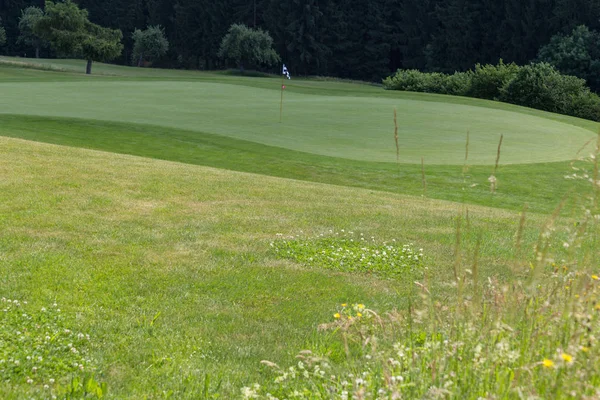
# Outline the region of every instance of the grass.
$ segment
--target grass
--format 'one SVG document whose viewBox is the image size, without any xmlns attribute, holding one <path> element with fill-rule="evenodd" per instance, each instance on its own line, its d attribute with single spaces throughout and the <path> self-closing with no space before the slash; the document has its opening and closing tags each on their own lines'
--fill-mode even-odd
<svg viewBox="0 0 600 400">
<path fill-rule="evenodd" d="M 310 154 L 207 133 L 164 128 L 155 126 L 71 119 L 13 115 L 0 115 L 0 135 L 75 147 L 81 147 L 166 160 L 280 177 L 393 192 L 399 192 L 418 196 L 423 194 L 420 165 L 403 164 L 400 169 L 400 179 L 396 163 L 367 162 Z M 474 166 L 470 168 L 466 190 L 456 190 L 463 186 L 461 166 L 425 165 L 428 197 L 517 210 L 521 209 L 524 203 L 528 203 L 532 212 L 550 213 L 560 198 L 578 184 L 563 179 L 570 170 L 568 162 L 553 163 L 502 165 L 497 175 L 499 188 L 495 196 L 490 193 L 488 179 L 494 168 L 490 166 Z"/>
<path fill-rule="evenodd" d="M 395 162 L 395 154 L 389 150 L 392 112 L 396 106 L 400 123 L 399 136 L 403 143 L 400 162 L 418 164 L 423 156 L 427 164 L 462 165 L 464 150 L 463 142 L 467 129 L 471 134 L 471 164 L 492 165 L 499 135 L 505 135 L 503 164 L 563 161 L 572 159 L 579 148 L 595 134 L 580 126 L 545 118 L 543 113 L 533 114 L 509 111 L 506 107 L 490 108 L 452 102 L 426 101 L 414 98 L 379 96 L 378 89 L 371 86 L 320 81 L 291 81 L 286 92 L 285 118 L 283 125 L 278 123 L 279 97 L 277 79 L 231 77 L 215 74 L 195 74 L 199 79 L 183 80 L 130 80 L 105 76 L 74 82 L 6 82 L 2 84 L 3 95 L 0 104 L 3 113 L 11 114 L 78 118 L 152 125 L 204 132 L 315 154 L 366 161 Z M 355 88 L 369 92 L 371 96 L 327 94 L 329 87 Z M 254 87 L 239 85 L 240 81 L 251 82 Z M 51 79 L 55 72 L 43 72 Z M 124 72 L 133 69 L 120 67 Z"/>
<path fill-rule="evenodd" d="M 242 385 L 262 377 L 256 367 L 261 359 L 287 360 L 310 341 L 327 342 L 327 338 L 313 337 L 313 328 L 330 315 L 332 304 L 367 298 L 372 305 L 383 308 L 406 303 L 402 285 L 370 276 L 299 268 L 272 255 L 269 244 L 278 234 L 315 234 L 342 227 L 402 243 L 412 242 L 423 248 L 431 266 L 449 263 L 447 248 L 453 241 L 455 204 L 406 198 L 397 195 L 314 184 L 62 147 L 10 139 L 0 139 L 1 159 L 0 222 L 0 291 L 13 298 L 28 301 L 39 308 L 55 300 L 64 312 L 77 318 L 73 328 L 91 334 L 95 356 L 102 367 L 100 378 L 118 398 L 136 398 L 144 394 L 201 389 L 186 386 L 185 377 L 198 384 L 207 372 L 215 383 L 222 379 L 222 392 L 233 393 Z M 515 213 L 472 207 L 473 233 L 496 245 L 482 249 L 482 259 L 487 261 L 484 273 L 505 273 L 493 269 L 498 260 L 512 257 L 511 236 L 519 217 Z M 534 216 L 525 236 L 529 244 L 535 239 Z"/>
<path fill-rule="evenodd" d="M 232 398 L 270 390 L 298 390 L 314 383 L 301 380 L 274 386 L 278 374 L 259 362 L 269 360 L 283 366 L 297 365 L 296 354 L 305 348 L 327 357 L 332 373 L 347 380 L 369 368 L 368 389 L 379 390 L 388 368 L 362 339 L 377 336 L 387 357 L 397 344 L 424 361 L 409 374 L 399 368 L 397 374 L 410 381 L 413 398 L 452 392 L 458 397 L 486 396 L 525 381 L 528 394 L 561 397 L 549 374 L 533 380 L 494 380 L 518 369 L 492 369 L 496 362 L 490 358 L 483 369 L 463 369 L 451 349 L 464 333 L 468 345 L 461 356 L 473 358 L 477 342 L 485 338 L 480 352 L 490 353 L 505 338 L 510 348 L 529 339 L 529 315 L 540 315 L 538 330 L 551 325 L 552 331 L 520 354 L 522 370 L 537 372 L 544 357 L 559 365 L 558 342 L 576 331 L 566 309 L 585 286 L 558 279 L 552 262 L 567 264 L 580 274 L 566 279 L 591 280 L 589 267 L 597 264 L 597 235 L 579 236 L 589 221 L 577 214 L 589 195 L 585 179 L 566 180 L 571 156 L 595 132 L 596 124 L 507 105 L 440 96 L 380 92 L 378 87 L 317 79 L 295 80 L 286 95 L 286 133 L 277 124 L 259 122 L 268 96 L 277 93 L 278 78 L 245 78 L 225 74 L 135 69 L 97 64 L 98 76 L 86 77 L 73 71 L 81 64 L 66 60 L 51 71 L 0 65 L 0 104 L 0 297 L 28 301 L 28 313 L 38 318 L 41 308 L 56 303 L 65 319 L 60 327 L 91 335 L 84 348 L 95 368 L 93 377 L 61 372 L 50 389 L 22 374 L 0 372 L 2 398 L 82 396 L 86 388 L 110 398 Z M 399 248 L 423 249 L 422 265 L 404 265 L 407 275 L 378 258 L 395 239 Z M 396 333 L 418 326 L 414 336 L 383 333 L 359 319 L 372 310 Z M 0 353 L 23 322 L 17 314 L 0 327 Z M 504 134 L 496 194 L 491 195 L 488 178 L 492 174 L 500 134 Z M 343 230 L 374 239 L 365 249 L 329 233 Z M 394 147 L 392 109 L 398 107 L 400 180 Z M 467 126 L 458 127 L 461 120 L 481 130 L 470 130 L 469 169 L 463 167 Z M 421 152 L 426 149 L 427 198 L 422 195 Z M 467 381 L 432 374 L 432 362 Z M 551 213 L 570 189 L 576 195 L 559 212 Z M 590 394 L 598 377 L 591 367 L 585 370 Z M 438 349 L 440 336 L 452 345 L 442 353 L 422 349 Z M 503 321 L 515 332 L 498 334 L 496 321 Z M 362 110 L 371 110 L 381 121 L 362 115 L 373 128 L 360 118 Z M 480 313 L 478 299 L 485 299 L 489 312 Z M 562 347 L 581 364 L 584 356 Z M 524 222 L 517 211 L 530 204 Z M 248 108 L 234 107 L 243 101 L 254 103 Z M 533 292 L 524 282 L 540 283 Z M 463 330 L 468 322 L 483 328 Z M 592 311 L 587 302 L 576 312 Z M 529 249 L 543 249 L 542 259 Z M 304 354 L 304 359 L 314 370 L 314 361 Z M 577 375 L 567 375 L 567 382 L 577 382 Z M 417 337 L 424 348 L 411 347 Z M 493 135 L 483 133 L 487 122 Z M 411 146 L 410 131 L 417 129 Z"/>
</svg>

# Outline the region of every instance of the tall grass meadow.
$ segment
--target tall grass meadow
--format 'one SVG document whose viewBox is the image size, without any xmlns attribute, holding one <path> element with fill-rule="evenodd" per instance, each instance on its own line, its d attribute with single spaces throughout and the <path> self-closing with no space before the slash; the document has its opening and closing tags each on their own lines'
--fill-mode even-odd
<svg viewBox="0 0 600 400">
<path fill-rule="evenodd" d="M 521 212 L 514 238 L 514 260 L 504 266 L 513 277 L 508 281 L 492 276 L 482 277 L 479 270 L 479 239 L 474 246 L 465 246 L 465 230 L 469 229 L 467 208 L 458 210 L 454 272 L 452 280 L 442 281 L 427 266 L 427 255 L 419 253 L 419 268 L 393 267 L 384 260 L 374 269 L 393 279 L 409 278 L 414 288 L 407 307 L 389 310 L 373 310 L 359 299 L 349 299 L 348 303 L 332 305 L 331 318 L 319 325 L 320 334 L 333 336 L 336 344 L 327 349 L 307 349 L 298 353 L 295 364 L 281 366 L 267 359 L 262 363 L 269 377 L 263 381 L 242 388 L 239 395 L 244 399 L 535 399 L 600 399 L 600 258 L 598 253 L 600 213 L 599 137 L 589 154 L 573 162 L 571 172 L 564 178 L 588 182 L 587 192 L 577 194 L 579 212 L 571 218 L 566 228 L 557 222 L 564 199 L 540 229 L 537 243 L 530 249 L 523 248 L 522 236 L 527 220 L 527 207 Z M 346 239 L 334 233 L 319 239 L 278 239 L 272 244 L 279 255 L 321 267 L 369 273 L 358 257 L 340 265 Z M 377 247 L 375 238 L 369 238 L 368 246 L 358 247 L 370 251 Z M 467 144 L 465 167 L 469 156 Z"/>
</svg>

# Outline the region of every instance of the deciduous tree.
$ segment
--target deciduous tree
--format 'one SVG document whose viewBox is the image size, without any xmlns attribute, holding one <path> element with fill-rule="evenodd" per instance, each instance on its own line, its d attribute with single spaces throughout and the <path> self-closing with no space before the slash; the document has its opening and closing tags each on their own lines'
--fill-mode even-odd
<svg viewBox="0 0 600 400">
<path fill-rule="evenodd" d="M 91 74 L 93 61 L 109 61 L 119 56 L 123 48 L 121 41 L 122 37 L 122 31 L 102 27 L 89 21 L 87 10 L 80 9 L 77 5 L 70 0 L 57 3 L 50 1 L 46 2 L 45 14 L 39 19 L 34 28 L 34 33 L 43 39 L 48 41 L 53 49 L 62 56 L 80 56 L 87 60 L 86 74 Z"/>
<path fill-rule="evenodd" d="M 34 27 L 43 16 L 44 14 L 43 10 L 38 7 L 33 6 L 23 9 L 19 21 L 19 28 L 20 34 L 18 40 L 19 42 L 31 47 L 35 48 L 35 57 L 39 58 L 41 48 L 47 46 L 47 42 L 34 32 Z"/>
<path fill-rule="evenodd" d="M 152 61 L 166 54 L 169 48 L 169 44 L 164 31 L 160 26 L 151 26 L 144 30 L 136 29 L 132 35 L 134 43 L 132 57 L 133 62 L 137 63 L 138 67 L 142 66 L 144 61 Z"/>
<path fill-rule="evenodd" d="M 252 29 L 240 24 L 233 24 L 221 42 L 221 46 L 219 52 L 219 56 L 224 59 L 235 63 L 242 70 L 246 67 L 256 68 L 256 67 L 273 65 L 279 62 L 280 58 L 273 48 L 273 40 L 268 33 L 259 29 Z"/>
</svg>

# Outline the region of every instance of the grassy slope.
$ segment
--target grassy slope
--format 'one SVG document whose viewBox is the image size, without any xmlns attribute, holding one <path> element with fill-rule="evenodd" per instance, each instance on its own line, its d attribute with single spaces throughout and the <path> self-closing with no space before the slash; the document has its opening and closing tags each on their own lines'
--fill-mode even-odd
<svg viewBox="0 0 600 400">
<path fill-rule="evenodd" d="M 200 79 L 170 80 L 160 70 L 154 78 L 163 80 L 141 80 L 148 72 L 144 71 L 138 78 L 129 81 L 105 76 L 82 82 L 24 82 L 3 82 L 0 104 L 3 113 L 72 117 L 135 123 L 143 123 L 215 134 L 316 154 L 366 161 L 394 162 L 395 154 L 391 123 L 391 110 L 398 107 L 400 125 L 401 161 L 407 163 L 419 163 L 422 156 L 430 164 L 462 164 L 464 157 L 464 140 L 467 129 L 471 134 L 470 163 L 486 165 L 493 164 L 499 135 L 505 134 L 503 163 L 530 163 L 570 160 L 584 143 L 594 135 L 586 129 L 545 118 L 544 112 L 537 115 L 510 111 L 506 107 L 494 108 L 458 104 L 453 101 L 427 101 L 414 97 L 390 96 L 388 92 L 365 85 L 312 81 L 291 81 L 286 96 L 284 124 L 278 124 L 279 97 L 277 80 L 260 78 L 242 78 L 211 74 L 195 74 Z M 355 88 L 358 95 L 347 95 L 350 88 Z M 181 78 L 176 70 L 171 78 Z M 50 78 L 56 73 L 44 72 Z"/>
<path fill-rule="evenodd" d="M 356 161 L 309 154 L 206 133 L 164 128 L 155 126 L 89 121 L 74 119 L 27 117 L 16 115 L 0 115 L 0 135 L 70 146 L 81 147 L 214 167 L 281 177 L 394 192 L 416 195 L 423 195 L 421 165 L 402 164 L 399 173 L 397 164 Z M 472 167 L 464 182 L 462 176 L 462 166 L 426 165 L 427 197 L 459 201 L 518 210 L 527 202 L 533 212 L 551 212 L 561 196 L 573 188 L 574 183 L 563 178 L 570 170 L 568 163 L 545 163 L 524 165 L 502 165 L 497 173 L 499 189 L 495 196 L 490 194 L 488 178 L 493 168 L 486 166 Z M 457 190 L 463 187 L 468 187 L 465 191 Z"/>
<path fill-rule="evenodd" d="M 369 162 L 323 156 L 255 143 L 206 132 L 203 126 L 196 126 L 196 114 L 188 112 L 183 124 L 190 124 L 193 130 L 185 130 L 140 124 L 33 117 L 1 115 L 0 134 L 59 144 L 83 147 L 277 176 L 411 194 L 422 194 L 421 167 L 416 164 L 402 164 L 399 174 L 394 163 Z M 493 168 L 489 166 L 472 167 L 465 182 L 462 176 L 462 166 L 436 165 L 445 157 L 438 147 L 429 148 L 438 154 L 426 160 L 427 197 L 464 201 L 471 203 L 519 210 L 527 201 L 534 212 L 551 212 L 558 199 L 573 185 L 562 178 L 571 170 L 566 162 L 519 165 L 505 165 L 516 154 L 523 154 L 523 148 L 516 153 L 507 145 L 514 136 L 507 134 L 498 175 L 499 191 L 494 197 L 489 194 L 487 179 Z M 65 99 L 42 96 L 37 90 L 39 83 L 59 88 L 65 85 L 75 88 L 104 82 L 114 87 L 118 82 L 152 84 L 159 80 L 168 86 L 182 79 L 188 83 L 230 83 L 219 88 L 254 87 L 263 89 L 277 87 L 278 80 L 269 78 L 251 79 L 221 74 L 183 71 L 137 69 L 98 64 L 95 72 L 121 75 L 87 77 L 73 72 L 55 72 L 0 66 L 0 85 L 16 90 L 16 97 L 5 97 L 6 106 L 20 113 L 25 109 L 30 113 L 67 113 L 96 117 L 103 112 L 78 104 L 81 113 L 75 113 L 72 108 L 73 100 L 66 101 L 71 105 L 57 106 Z M 308 80 L 294 80 L 294 91 L 314 99 L 318 95 L 327 95 L 329 99 L 352 97 L 356 102 L 362 98 L 397 99 L 408 102 L 416 99 L 423 109 L 442 103 L 467 105 L 474 110 L 492 108 L 510 112 L 510 116 L 531 115 L 550 123 L 554 120 L 591 131 L 598 125 L 592 122 L 499 103 L 465 98 L 384 91 L 377 87 L 352 83 Z M 155 122 L 179 125 L 179 119 L 172 120 L 172 113 L 155 112 Z M 451 157 L 463 157 L 464 132 L 454 138 L 456 153 Z M 147 122 L 148 111 L 139 105 L 140 113 L 127 114 L 124 118 Z M 535 144 L 540 151 L 560 147 L 548 139 Z M 394 158 L 393 142 L 388 132 L 386 136 L 386 158 Z M 490 149 L 482 157 L 492 164 L 495 153 L 495 143 L 489 142 Z M 361 139 L 354 142 L 349 141 L 349 153 L 361 153 Z M 207 124 L 222 130 L 219 120 L 209 116 Z M 80 66 L 80 61 L 60 60 L 67 67 Z M 177 99 L 170 107 L 176 111 L 178 102 L 186 105 L 187 99 Z M 227 122 L 247 130 L 241 120 Z M 470 164 L 476 147 L 471 141 Z M 478 185 L 461 192 L 458 187 Z M 117 112 L 117 106 L 100 105 Z M 407 152 L 402 141 L 401 155 Z M 276 135 L 268 139 L 277 141 L 281 139 Z M 339 151 L 335 145 L 326 151 Z M 304 136 L 295 141 L 303 145 Z M 315 135 L 316 140 L 326 140 Z M 82 81 L 80 86 L 72 82 Z M 22 102 L 14 101 L 21 96 Z"/>
<path fill-rule="evenodd" d="M 285 363 L 309 342 L 318 347 L 327 337 L 313 335 L 317 323 L 328 320 L 337 303 L 360 300 L 381 310 L 405 304 L 407 286 L 371 277 L 306 269 L 273 259 L 268 244 L 277 233 L 306 235 L 344 228 L 386 239 L 395 238 L 424 248 L 440 289 L 451 273 L 449 248 L 454 240 L 454 218 L 460 205 L 365 190 L 345 188 L 266 177 L 5 138 L 0 138 L 0 247 L 0 294 L 10 298 L 20 298 L 41 306 L 56 300 L 69 315 L 77 317 L 77 328 L 92 334 L 95 354 L 102 364 L 101 380 L 106 381 L 116 398 L 139 398 L 147 394 L 173 390 L 179 399 L 199 388 L 205 373 L 223 381 L 222 392 L 231 394 L 241 386 L 259 379 L 259 360 L 266 359 Z M 492 275 L 507 279 L 512 273 L 503 266 L 513 257 L 513 236 L 519 221 L 516 213 L 472 206 L 470 231 L 464 233 L 466 248 L 471 237 L 482 237 L 481 255 L 482 276 Z M 532 243 L 542 218 L 532 215 L 525 234 L 526 247 Z M 153 326 L 148 322 L 160 311 L 160 316 Z"/>
</svg>

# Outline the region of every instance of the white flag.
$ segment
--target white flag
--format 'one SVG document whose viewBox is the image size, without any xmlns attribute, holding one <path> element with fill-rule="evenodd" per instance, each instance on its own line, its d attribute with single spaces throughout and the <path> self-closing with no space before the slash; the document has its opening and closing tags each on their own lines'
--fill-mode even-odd
<svg viewBox="0 0 600 400">
<path fill-rule="evenodd" d="M 292 79 L 291 78 L 290 74 L 285 64 L 283 64 L 282 75 L 285 75 L 288 79 Z"/>
</svg>

